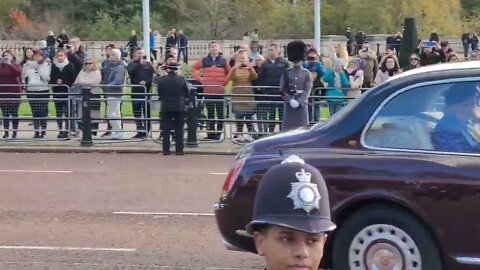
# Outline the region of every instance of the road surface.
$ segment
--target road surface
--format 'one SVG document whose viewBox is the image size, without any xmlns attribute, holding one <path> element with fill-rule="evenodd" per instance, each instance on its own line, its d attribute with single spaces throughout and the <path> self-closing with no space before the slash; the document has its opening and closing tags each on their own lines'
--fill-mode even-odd
<svg viewBox="0 0 480 270">
<path fill-rule="evenodd" d="M 212 213 L 212 206 L 219 196 L 224 179 L 232 161 L 232 156 L 167 156 L 144 154 L 44 154 L 38 153 L 26 154 L 0 153 L 0 269 L 261 269 L 262 261 L 257 255 L 225 250 Z"/>
</svg>

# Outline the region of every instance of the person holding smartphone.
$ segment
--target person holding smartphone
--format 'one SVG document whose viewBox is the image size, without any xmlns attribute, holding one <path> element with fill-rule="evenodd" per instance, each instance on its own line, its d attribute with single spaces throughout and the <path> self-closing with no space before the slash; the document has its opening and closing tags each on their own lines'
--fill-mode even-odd
<svg viewBox="0 0 480 270">
<path fill-rule="evenodd" d="M 419 48 L 420 52 L 419 57 L 420 55 L 420 64 L 421 66 L 425 66 L 439 63 L 444 62 L 446 62 L 446 54 L 444 50 L 442 50 L 440 44 L 435 41 L 425 41 L 420 44 Z"/>
<path fill-rule="evenodd" d="M 253 141 L 253 137 L 255 132 L 252 121 L 253 120 L 253 116 L 256 112 L 256 105 L 254 95 L 253 97 L 254 92 L 252 86 L 252 82 L 258 78 L 258 76 L 250 61 L 246 50 L 240 50 L 236 52 L 235 63 L 228 75 L 227 81 L 233 81 L 233 87 L 232 94 L 237 95 L 253 95 L 251 96 L 233 96 L 231 100 L 232 102 L 232 110 L 237 120 L 246 120 L 246 122 L 237 122 L 237 128 L 236 133 L 234 137 L 235 140 L 248 142 Z M 243 128 L 245 124 L 249 132 L 244 135 L 243 134 Z"/>
<path fill-rule="evenodd" d="M 136 119 L 137 134 L 132 138 L 139 139 L 145 139 L 151 127 L 149 120 L 139 120 L 141 119 L 150 118 L 150 97 L 145 95 L 146 93 L 150 93 L 151 88 L 155 71 L 151 63 L 147 60 L 147 56 L 142 48 L 136 48 L 134 55 L 134 59 L 127 66 L 127 70 L 130 77 L 130 83 L 134 85 L 141 85 L 139 86 L 132 87 L 132 107 L 134 115 Z"/>
</svg>

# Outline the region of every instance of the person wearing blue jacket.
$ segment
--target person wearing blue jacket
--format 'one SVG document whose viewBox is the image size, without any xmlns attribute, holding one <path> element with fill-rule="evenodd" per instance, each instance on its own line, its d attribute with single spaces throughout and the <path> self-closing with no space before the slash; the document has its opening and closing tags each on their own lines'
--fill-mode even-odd
<svg viewBox="0 0 480 270">
<path fill-rule="evenodd" d="M 188 39 L 187 35 L 182 30 L 179 31 L 178 44 L 178 55 L 177 62 L 179 62 L 182 55 L 183 55 L 183 62 L 186 64 L 188 64 Z"/>
<path fill-rule="evenodd" d="M 155 36 L 151 30 L 150 28 L 149 40 L 150 48 L 150 54 L 153 60 L 154 59 L 156 62 L 157 58 L 157 49 L 156 51 L 157 44 L 155 42 Z"/>
<path fill-rule="evenodd" d="M 324 75 L 325 72 L 322 63 L 320 62 L 320 58 L 317 52 L 313 47 L 308 52 L 307 61 L 303 63 L 303 67 L 311 72 L 313 84 L 312 93 L 313 96 L 325 96 L 325 91 L 324 86 L 321 79 Z M 314 122 L 318 122 L 320 119 L 320 104 L 321 98 L 312 98 L 309 103 L 309 116 Z"/>
<path fill-rule="evenodd" d="M 327 85 L 326 97 L 346 97 L 346 92 L 350 86 L 349 80 L 346 74 L 343 69 L 343 64 L 340 59 L 336 59 L 333 63 L 332 68 L 328 69 L 323 76 L 323 80 Z M 332 116 L 340 110 L 344 106 L 344 102 L 346 102 L 346 99 L 338 98 L 327 98 L 329 108 L 330 116 Z"/>
</svg>

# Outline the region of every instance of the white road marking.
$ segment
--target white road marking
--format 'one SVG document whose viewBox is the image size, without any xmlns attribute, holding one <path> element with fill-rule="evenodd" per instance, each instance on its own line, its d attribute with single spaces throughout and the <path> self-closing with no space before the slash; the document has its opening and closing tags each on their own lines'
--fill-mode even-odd
<svg viewBox="0 0 480 270">
<path fill-rule="evenodd" d="M 228 173 L 218 172 L 212 172 L 207 174 L 211 175 L 228 175 Z"/>
<path fill-rule="evenodd" d="M 138 249 L 128 248 L 104 248 L 82 247 L 61 247 L 39 246 L 0 246 L 0 251 L 1 249 L 12 250 L 43 250 L 64 251 L 97 251 L 118 252 L 136 252 L 137 250 Z"/>
<path fill-rule="evenodd" d="M 73 173 L 73 171 L 58 171 L 40 170 L 4 170 L 0 169 L 0 173 L 55 173 L 64 174 Z"/>
<path fill-rule="evenodd" d="M 169 212 L 113 212 L 113 214 L 126 215 L 147 215 L 166 216 L 214 216 L 214 214 L 212 213 L 189 213 Z"/>
<path fill-rule="evenodd" d="M 10 264 L 8 265 L 16 264 L 31 265 L 52 266 L 64 265 L 65 266 L 82 266 L 107 267 L 111 268 L 114 267 L 121 267 L 125 268 L 126 267 L 140 269 L 150 268 L 155 269 L 173 269 L 204 270 L 240 270 L 246 268 L 239 268 L 217 267 L 194 267 L 190 266 L 168 265 L 160 265 L 154 264 L 156 265 L 142 264 L 127 264 L 105 263 L 86 263 L 76 262 L 72 263 L 62 262 L 55 262 L 33 261 L 22 261 L 2 261 L 2 264 Z"/>
</svg>

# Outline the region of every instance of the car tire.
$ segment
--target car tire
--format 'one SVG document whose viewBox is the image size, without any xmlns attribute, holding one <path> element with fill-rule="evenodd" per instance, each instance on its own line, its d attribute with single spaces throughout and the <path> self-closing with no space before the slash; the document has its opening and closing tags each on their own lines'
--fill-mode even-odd
<svg viewBox="0 0 480 270">
<path fill-rule="evenodd" d="M 373 258 L 379 258 L 380 254 L 379 250 L 386 250 L 397 255 L 389 258 L 400 258 L 405 269 L 413 270 L 432 269 L 443 269 L 439 249 L 431 234 L 426 227 L 418 218 L 404 210 L 396 207 L 385 205 L 374 205 L 362 208 L 345 219 L 336 232 L 333 244 L 333 269 L 340 270 L 349 270 L 370 269 Z M 387 260 L 393 264 L 392 260 Z"/>
</svg>

